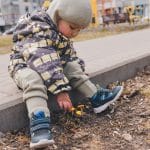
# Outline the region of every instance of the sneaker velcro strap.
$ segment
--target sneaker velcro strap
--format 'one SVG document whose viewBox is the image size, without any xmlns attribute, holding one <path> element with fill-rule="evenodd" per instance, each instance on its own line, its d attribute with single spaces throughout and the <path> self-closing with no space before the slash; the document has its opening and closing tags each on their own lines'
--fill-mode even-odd
<svg viewBox="0 0 150 150">
<path fill-rule="evenodd" d="M 47 123 L 43 124 L 40 124 L 33 127 L 31 127 L 30 132 L 34 132 L 38 130 L 45 129 L 51 130 L 50 129 L 50 125 Z"/>
<path fill-rule="evenodd" d="M 35 126 L 39 124 L 49 123 L 50 125 L 50 119 L 48 118 L 40 118 L 42 119 L 32 120 L 30 124 L 32 128 L 32 126 Z"/>
</svg>

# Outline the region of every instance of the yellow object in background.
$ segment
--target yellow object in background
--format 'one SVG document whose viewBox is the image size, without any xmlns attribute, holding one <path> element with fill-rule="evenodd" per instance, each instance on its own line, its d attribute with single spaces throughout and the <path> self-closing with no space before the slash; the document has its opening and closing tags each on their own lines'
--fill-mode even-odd
<svg viewBox="0 0 150 150">
<path fill-rule="evenodd" d="M 97 0 L 91 0 L 92 14 L 92 21 L 90 26 L 95 27 L 97 27 L 99 24 L 98 19 L 98 15 L 97 4 Z"/>
<path fill-rule="evenodd" d="M 135 7 L 133 6 L 129 6 L 125 7 L 126 12 L 130 15 L 133 15 L 134 13 Z"/>
<path fill-rule="evenodd" d="M 51 1 L 52 0 L 45 0 L 42 6 L 46 11 L 50 5 Z"/>
</svg>

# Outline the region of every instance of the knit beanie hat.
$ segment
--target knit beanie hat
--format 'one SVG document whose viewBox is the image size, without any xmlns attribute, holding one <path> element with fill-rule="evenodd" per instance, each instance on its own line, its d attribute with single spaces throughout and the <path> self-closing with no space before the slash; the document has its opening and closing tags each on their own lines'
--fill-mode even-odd
<svg viewBox="0 0 150 150">
<path fill-rule="evenodd" d="M 53 0 L 49 7 L 47 11 L 48 14 L 56 25 L 57 23 L 57 16 L 58 16 L 62 19 L 71 23 L 78 25 L 82 27 L 84 27 L 88 26 L 91 20 L 92 15 L 92 11 L 90 3 L 90 0 Z"/>
</svg>

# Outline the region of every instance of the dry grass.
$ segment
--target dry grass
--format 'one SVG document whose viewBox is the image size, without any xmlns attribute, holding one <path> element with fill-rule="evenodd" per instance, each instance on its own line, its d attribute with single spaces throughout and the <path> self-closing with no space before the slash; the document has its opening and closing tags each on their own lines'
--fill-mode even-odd
<svg viewBox="0 0 150 150">
<path fill-rule="evenodd" d="M 149 27 L 147 24 L 142 25 L 130 26 L 127 24 L 123 24 L 125 25 L 113 25 L 109 27 L 104 28 L 100 27 L 96 28 L 89 28 L 85 30 L 82 31 L 77 37 L 72 40 L 77 41 L 81 41 L 88 40 L 92 39 L 99 38 L 112 35 L 128 32 L 142 29 L 146 28 L 150 28 Z M 12 36 L 10 35 L 6 35 L 4 36 L 0 36 L 0 54 L 5 54 L 10 53 L 12 45 Z"/>
<path fill-rule="evenodd" d="M 77 37 L 72 40 L 76 41 L 81 41 L 93 39 L 107 36 L 115 34 L 113 32 L 105 30 L 106 31 L 89 31 L 81 32 Z"/>
<path fill-rule="evenodd" d="M 5 54 L 10 52 L 11 51 L 12 43 L 12 36 L 11 35 L 7 35 L 5 36 L 0 36 L 0 54 Z"/>
<path fill-rule="evenodd" d="M 139 30 L 147 28 L 149 28 L 149 25 L 147 24 L 132 25 L 130 26 L 127 24 L 122 25 L 118 24 L 119 25 L 113 25 L 109 27 L 104 28 L 100 27 L 102 28 L 93 28 L 95 29 L 90 28 L 86 30 L 81 32 L 75 39 L 74 37 L 74 41 L 80 41 L 93 39 L 98 38 L 100 38 L 104 37 L 118 34 L 123 33 Z"/>
<path fill-rule="evenodd" d="M 11 35 L 8 35 L 4 36 L 0 36 L 0 48 L 3 47 L 8 46 L 12 44 L 12 36 Z"/>
</svg>

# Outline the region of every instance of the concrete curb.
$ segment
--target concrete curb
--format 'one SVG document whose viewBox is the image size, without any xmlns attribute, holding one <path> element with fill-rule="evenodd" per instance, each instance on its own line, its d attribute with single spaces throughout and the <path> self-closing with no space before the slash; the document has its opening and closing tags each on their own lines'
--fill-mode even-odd
<svg viewBox="0 0 150 150">
<path fill-rule="evenodd" d="M 146 66 L 150 65 L 150 55 L 149 53 L 147 54 L 133 59 L 110 67 L 91 74 L 91 80 L 95 83 L 102 85 L 100 86 L 105 86 L 110 83 L 118 80 L 119 81 L 124 81 L 135 76 L 137 72 L 141 71 Z M 21 98 L 22 100 L 21 94 L 16 98 L 18 99 L 14 99 L 13 102 L 6 105 L 0 106 L 0 131 L 4 132 L 12 130 L 17 130 L 27 126 L 28 124 L 27 111 L 25 105 L 22 101 Z M 73 91 L 71 94 L 74 98 L 75 99 L 79 99 L 82 97 L 81 94 L 77 93 Z M 51 104 L 50 108 L 56 107 L 55 111 L 56 110 L 59 108 L 56 105 L 56 103 L 55 102 Z M 52 101 L 56 101 L 54 99 L 52 96 Z"/>
</svg>

